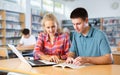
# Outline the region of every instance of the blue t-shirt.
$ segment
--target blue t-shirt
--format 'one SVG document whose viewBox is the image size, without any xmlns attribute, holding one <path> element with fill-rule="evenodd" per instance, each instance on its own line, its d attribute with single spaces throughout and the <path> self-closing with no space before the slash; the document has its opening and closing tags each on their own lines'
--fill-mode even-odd
<svg viewBox="0 0 120 75">
<path fill-rule="evenodd" d="M 105 34 L 101 31 L 95 28 L 91 27 L 90 30 L 86 36 L 84 36 L 80 33 L 74 32 L 73 36 L 72 43 L 70 50 L 70 52 L 74 52 L 76 56 L 86 56 L 84 57 L 91 56 L 102 56 L 106 54 L 110 54 L 111 52 L 110 46 L 107 39 Z"/>
</svg>

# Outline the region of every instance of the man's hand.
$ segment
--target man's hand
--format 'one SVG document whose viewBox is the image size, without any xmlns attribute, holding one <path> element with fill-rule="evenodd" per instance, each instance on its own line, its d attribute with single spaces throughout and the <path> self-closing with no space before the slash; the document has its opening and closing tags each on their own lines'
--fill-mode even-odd
<svg viewBox="0 0 120 75">
<path fill-rule="evenodd" d="M 86 63 L 87 63 L 87 58 L 85 57 L 78 57 L 74 59 L 73 64 L 78 65 L 82 65 Z"/>
</svg>

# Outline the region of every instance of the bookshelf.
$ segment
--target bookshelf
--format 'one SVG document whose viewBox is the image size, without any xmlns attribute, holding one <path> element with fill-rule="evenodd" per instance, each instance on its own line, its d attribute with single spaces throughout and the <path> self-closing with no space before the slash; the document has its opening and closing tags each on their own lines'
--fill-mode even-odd
<svg viewBox="0 0 120 75">
<path fill-rule="evenodd" d="M 94 27 L 102 30 L 103 28 L 102 24 L 104 23 L 102 23 L 103 19 L 101 18 L 89 18 L 89 24 Z"/>
<path fill-rule="evenodd" d="M 71 21 L 72 20 L 62 20 L 62 28 L 68 28 L 72 33 L 74 30 L 73 25 Z"/>
<path fill-rule="evenodd" d="M 41 23 L 40 23 L 42 19 L 42 16 L 40 14 L 40 10 L 35 9 L 32 9 L 31 13 L 32 11 L 31 18 L 32 22 L 31 20 L 32 24 L 31 22 L 32 25 L 31 26 L 32 35 L 34 35 L 37 39 L 39 32 L 43 31 L 42 28 Z"/>
<path fill-rule="evenodd" d="M 102 29 L 102 19 L 100 18 L 89 18 L 89 24 L 90 24 L 95 27 L 99 29 Z M 63 20 L 62 22 L 62 26 L 63 28 L 66 27 L 71 31 L 73 32 L 74 30 L 73 25 L 71 21 L 72 20 Z"/>
<path fill-rule="evenodd" d="M 120 40 L 120 17 L 109 17 L 107 18 L 103 18 L 103 30 L 106 34 L 108 36 L 108 40 L 109 40 L 111 46 L 116 46 Z"/>
<path fill-rule="evenodd" d="M 21 28 L 22 30 L 25 26 L 25 17 L 24 13 L 17 12 L 5 10 L 0 10 L 0 46 L 2 47 L 6 47 L 8 43 L 10 44 L 17 45 L 19 40 L 21 36 L 20 32 L 21 34 Z"/>
<path fill-rule="evenodd" d="M 112 46 L 117 46 L 117 45 L 120 40 L 120 17 L 106 17 L 102 18 L 89 18 L 89 23 L 96 28 L 101 29 L 107 36 L 111 47 Z M 62 26 L 63 28 L 66 27 L 72 31 L 74 31 L 73 24 L 72 26 L 71 20 L 63 20 L 62 22 Z"/>
</svg>

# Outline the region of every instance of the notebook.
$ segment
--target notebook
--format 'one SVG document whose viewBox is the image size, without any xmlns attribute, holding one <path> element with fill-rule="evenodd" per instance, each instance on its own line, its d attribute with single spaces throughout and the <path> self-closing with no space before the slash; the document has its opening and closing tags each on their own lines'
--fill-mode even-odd
<svg viewBox="0 0 120 75">
<path fill-rule="evenodd" d="M 26 60 L 21 53 L 17 50 L 15 46 L 13 45 L 8 44 L 8 45 L 10 48 L 18 57 L 22 62 L 29 64 L 33 67 L 44 66 L 49 66 L 56 65 L 56 63 L 55 62 L 51 62 L 44 60 Z"/>
</svg>

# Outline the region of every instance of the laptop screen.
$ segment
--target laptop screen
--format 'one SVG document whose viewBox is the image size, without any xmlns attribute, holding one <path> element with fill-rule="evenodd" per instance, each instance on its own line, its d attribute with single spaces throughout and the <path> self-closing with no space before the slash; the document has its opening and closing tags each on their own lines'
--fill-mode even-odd
<svg viewBox="0 0 120 75">
<path fill-rule="evenodd" d="M 27 63 L 28 63 L 22 55 L 15 47 L 16 46 L 12 45 L 8 44 L 8 45 L 11 49 L 18 57 L 22 62 Z"/>
<path fill-rule="evenodd" d="M 29 60 L 27 61 L 19 51 L 18 51 L 14 45 L 12 45 L 8 44 L 8 45 L 11 49 L 18 57 L 21 61 L 30 65 L 33 67 L 42 66 L 49 66 L 57 64 L 55 62 L 51 62 L 44 60 Z"/>
</svg>

